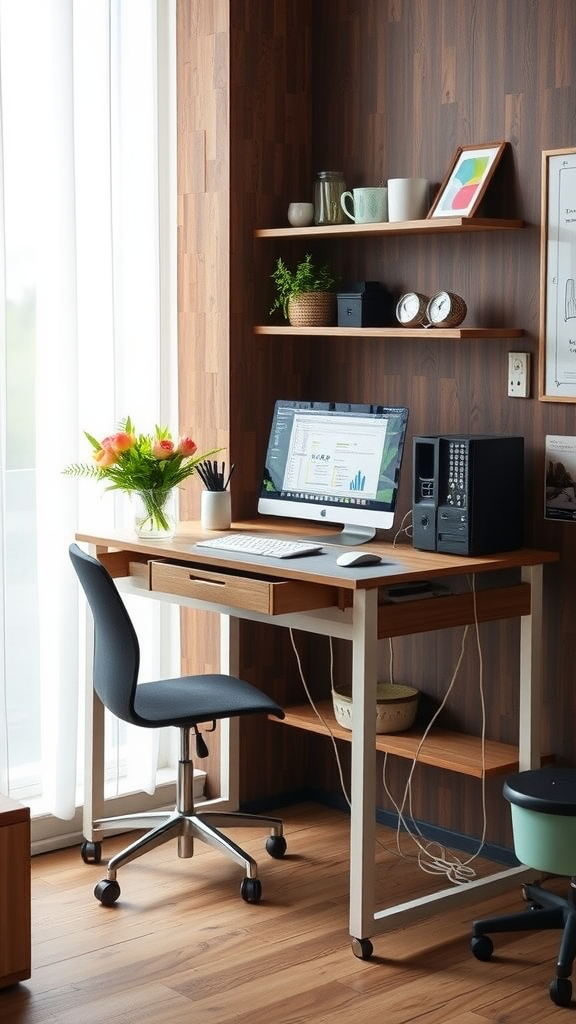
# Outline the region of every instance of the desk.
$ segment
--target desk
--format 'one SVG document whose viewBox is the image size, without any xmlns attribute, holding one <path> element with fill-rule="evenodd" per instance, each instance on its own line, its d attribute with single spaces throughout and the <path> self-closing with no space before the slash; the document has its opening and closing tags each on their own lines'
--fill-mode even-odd
<svg viewBox="0 0 576 1024">
<path fill-rule="evenodd" d="M 474 557 L 421 552 L 409 547 L 372 542 L 369 549 L 382 555 L 383 564 L 349 570 L 335 564 L 340 548 L 325 546 L 323 554 L 288 560 L 257 558 L 195 547 L 197 541 L 208 536 L 197 523 L 182 523 L 173 541 L 144 542 L 128 532 L 103 535 L 79 531 L 76 540 L 89 544 L 124 590 L 217 613 L 221 623 L 221 671 L 238 673 L 237 626 L 242 618 L 349 640 L 352 645 L 352 683 L 354 695 L 351 740 L 351 826 L 349 926 L 354 954 L 366 960 L 372 953 L 371 937 L 401 923 L 428 915 L 435 905 L 482 899 L 479 891 L 508 889 L 511 879 L 529 871 L 522 867 L 500 871 L 461 887 L 454 887 L 387 909 L 375 909 L 375 798 L 377 644 L 380 638 L 458 626 L 475 622 L 520 617 L 519 683 L 520 695 L 519 750 L 511 753 L 509 747 L 492 743 L 489 770 L 493 773 L 539 766 L 541 759 L 539 720 L 542 668 L 542 581 L 544 564 L 558 560 L 556 553 L 526 549 L 508 553 Z M 379 589 L 394 583 L 482 575 L 518 569 L 519 582 L 468 593 L 394 605 L 379 603 Z M 87 726 L 88 761 L 85 837 L 92 840 L 92 821 L 102 813 L 102 719 L 90 686 Z M 478 775 L 477 758 L 466 760 L 455 737 L 452 754 L 446 741 L 441 744 L 442 762 L 432 749 L 423 751 L 431 763 Z M 260 521 L 233 524 L 233 529 L 270 535 L 294 532 L 294 523 L 271 529 Z M 410 757 L 415 747 L 401 735 L 377 738 L 397 755 Z M 232 723 L 223 739 L 230 743 L 223 762 L 238 755 Z M 237 800 L 228 773 L 221 799 L 229 807 Z M 310 729 L 301 710 L 292 715 L 288 709 L 288 724 Z M 313 528 L 305 532 L 323 534 Z"/>
</svg>

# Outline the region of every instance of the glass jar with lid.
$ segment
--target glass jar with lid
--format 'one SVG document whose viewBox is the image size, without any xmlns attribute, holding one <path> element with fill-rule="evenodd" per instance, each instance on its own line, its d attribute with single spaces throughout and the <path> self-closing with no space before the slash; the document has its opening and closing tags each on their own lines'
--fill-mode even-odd
<svg viewBox="0 0 576 1024">
<path fill-rule="evenodd" d="M 314 223 L 317 225 L 345 223 L 345 217 L 341 205 L 341 196 L 346 189 L 343 171 L 319 171 L 317 175 L 314 190 Z"/>
</svg>

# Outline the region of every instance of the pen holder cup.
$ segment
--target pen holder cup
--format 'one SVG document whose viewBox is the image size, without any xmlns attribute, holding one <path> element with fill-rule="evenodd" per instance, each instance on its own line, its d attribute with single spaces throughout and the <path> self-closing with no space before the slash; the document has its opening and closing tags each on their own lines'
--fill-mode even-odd
<svg viewBox="0 0 576 1024">
<path fill-rule="evenodd" d="M 229 529 L 231 524 L 231 496 L 230 491 L 226 490 L 222 491 L 210 491 L 206 490 L 201 492 L 201 525 L 204 530 L 222 530 Z"/>
</svg>

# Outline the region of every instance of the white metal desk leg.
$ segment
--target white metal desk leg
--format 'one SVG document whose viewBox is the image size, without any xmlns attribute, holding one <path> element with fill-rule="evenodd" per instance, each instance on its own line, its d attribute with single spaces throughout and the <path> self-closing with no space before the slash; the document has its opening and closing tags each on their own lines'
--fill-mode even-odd
<svg viewBox="0 0 576 1024">
<path fill-rule="evenodd" d="M 93 688 L 92 678 L 93 666 L 94 632 L 92 616 L 86 612 L 86 658 L 85 681 L 85 732 L 83 830 L 84 839 L 91 844 L 94 840 L 93 823 L 104 816 L 104 708 Z M 82 854 L 91 859 L 91 852 L 87 847 Z"/>
<path fill-rule="evenodd" d="M 220 727 L 220 794 L 223 801 L 222 810 L 237 810 L 239 806 L 239 718 L 221 720 Z M 220 673 L 239 675 L 239 649 L 240 619 L 222 614 L 219 618 L 220 636 Z"/>
<path fill-rule="evenodd" d="M 542 692 L 543 658 L 542 627 L 542 615 L 543 565 L 522 568 L 522 578 L 524 582 L 529 582 L 531 587 L 531 614 L 521 618 L 520 663 L 519 720 L 519 764 L 520 770 L 540 767 L 541 757 L 541 741 L 540 716 Z"/>
<path fill-rule="evenodd" d="M 373 951 L 368 937 L 373 933 L 375 898 L 375 800 L 376 796 L 375 771 L 377 641 L 378 590 L 357 590 L 354 595 L 352 637 L 352 680 L 353 698 L 352 721 L 351 832 L 350 863 L 350 933 L 352 937 L 354 954 L 367 959 Z"/>
</svg>

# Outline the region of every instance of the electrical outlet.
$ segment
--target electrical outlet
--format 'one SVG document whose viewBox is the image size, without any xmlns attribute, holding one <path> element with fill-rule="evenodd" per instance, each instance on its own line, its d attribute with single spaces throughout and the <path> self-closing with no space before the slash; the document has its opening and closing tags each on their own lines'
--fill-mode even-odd
<svg viewBox="0 0 576 1024">
<path fill-rule="evenodd" d="M 530 353 L 512 352 L 508 352 L 508 365 L 507 392 L 509 397 L 513 397 L 528 398 L 530 394 Z"/>
</svg>

